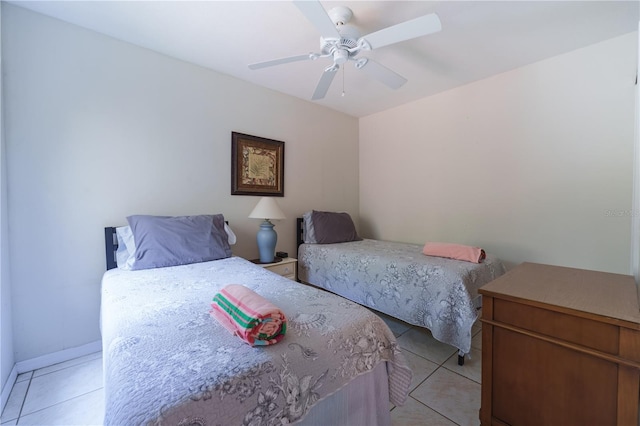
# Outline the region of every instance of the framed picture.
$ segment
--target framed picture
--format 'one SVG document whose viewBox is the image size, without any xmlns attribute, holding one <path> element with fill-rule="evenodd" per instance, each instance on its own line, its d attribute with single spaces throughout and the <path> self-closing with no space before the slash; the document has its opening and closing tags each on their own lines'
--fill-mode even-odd
<svg viewBox="0 0 640 426">
<path fill-rule="evenodd" d="M 231 192 L 232 195 L 284 196 L 284 142 L 249 135 L 236 132 L 232 132 Z"/>
</svg>

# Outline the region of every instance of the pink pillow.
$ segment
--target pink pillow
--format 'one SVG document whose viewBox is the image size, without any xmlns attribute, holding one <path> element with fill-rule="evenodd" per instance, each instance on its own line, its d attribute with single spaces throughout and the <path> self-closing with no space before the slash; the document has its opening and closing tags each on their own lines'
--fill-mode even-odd
<svg viewBox="0 0 640 426">
<path fill-rule="evenodd" d="M 460 244 L 447 243 L 427 242 L 423 249 L 423 254 L 431 256 L 441 257 L 477 263 L 481 263 L 486 257 L 484 250 L 478 247 L 474 247 Z"/>
</svg>

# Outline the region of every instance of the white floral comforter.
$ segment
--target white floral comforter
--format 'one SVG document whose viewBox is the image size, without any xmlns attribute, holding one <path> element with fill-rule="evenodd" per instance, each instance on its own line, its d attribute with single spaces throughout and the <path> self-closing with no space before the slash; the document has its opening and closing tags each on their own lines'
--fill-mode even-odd
<svg viewBox="0 0 640 426">
<path fill-rule="evenodd" d="M 483 263 L 478 264 L 423 255 L 420 245 L 366 239 L 361 241 L 333 244 L 302 244 L 298 249 L 299 263 L 298 273 L 300 280 L 328 290 L 358 303 L 415 325 L 428 328 L 436 339 L 456 347 L 463 353 L 469 353 L 471 344 L 471 329 L 478 316 L 477 309 L 478 288 L 503 274 L 506 270 L 501 261 L 488 253 Z"/>
<path fill-rule="evenodd" d="M 234 257 L 217 261 L 141 271 L 109 270 L 103 277 L 101 316 L 105 383 L 105 425 L 169 424 L 174 425 L 270 425 L 292 423 L 302 419 L 311 407 L 323 398 L 335 392 L 356 377 L 370 371 L 381 362 L 388 362 L 390 400 L 400 406 L 406 398 L 411 379 L 411 373 L 390 330 L 379 317 L 356 304 L 335 295 L 288 280 L 240 258 Z M 284 310 L 288 320 L 287 333 L 283 341 L 271 346 L 251 347 L 219 325 L 209 314 L 211 300 L 219 289 L 230 283 L 246 285 Z"/>
</svg>

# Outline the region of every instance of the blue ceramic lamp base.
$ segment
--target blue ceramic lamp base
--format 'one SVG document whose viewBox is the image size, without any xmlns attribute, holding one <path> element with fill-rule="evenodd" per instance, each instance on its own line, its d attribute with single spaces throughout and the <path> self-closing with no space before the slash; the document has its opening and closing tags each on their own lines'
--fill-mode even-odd
<svg viewBox="0 0 640 426">
<path fill-rule="evenodd" d="M 274 229 L 274 225 L 266 218 L 265 221 L 261 223 L 260 228 L 257 234 L 257 243 L 259 251 L 260 261 L 262 263 L 270 263 L 274 262 L 274 257 L 277 240 L 277 234 Z"/>
</svg>

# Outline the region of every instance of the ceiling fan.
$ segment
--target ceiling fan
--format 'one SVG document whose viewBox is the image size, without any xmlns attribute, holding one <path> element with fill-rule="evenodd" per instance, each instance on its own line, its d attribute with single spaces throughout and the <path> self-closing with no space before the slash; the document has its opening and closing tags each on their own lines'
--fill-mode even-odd
<svg viewBox="0 0 640 426">
<path fill-rule="evenodd" d="M 408 81 L 402 76 L 369 58 L 356 56 L 362 51 L 374 49 L 437 32 L 441 30 L 441 24 L 437 14 L 429 14 L 385 28 L 361 37 L 357 28 L 348 23 L 354 14 L 348 7 L 335 7 L 327 12 L 318 1 L 297 0 L 293 2 L 297 7 L 316 28 L 320 33 L 320 53 L 310 53 L 251 64 L 248 67 L 253 70 L 294 62 L 329 57 L 333 59 L 333 64 L 327 67 L 322 74 L 311 99 L 316 100 L 324 98 L 340 66 L 348 61 L 354 61 L 356 69 L 362 70 L 392 89 L 398 89 Z"/>
</svg>

